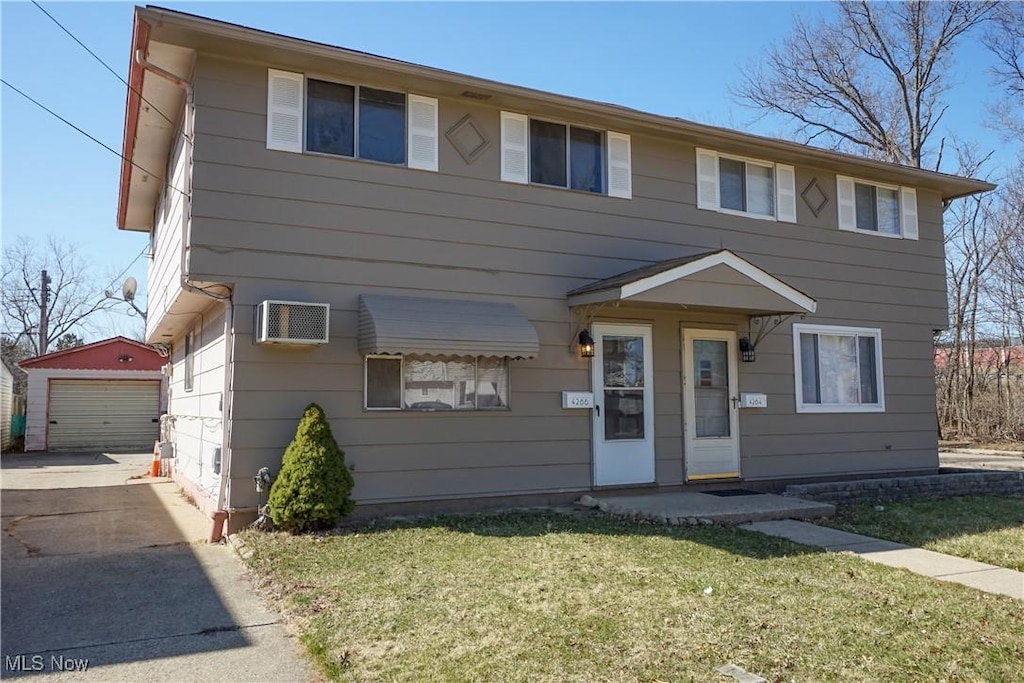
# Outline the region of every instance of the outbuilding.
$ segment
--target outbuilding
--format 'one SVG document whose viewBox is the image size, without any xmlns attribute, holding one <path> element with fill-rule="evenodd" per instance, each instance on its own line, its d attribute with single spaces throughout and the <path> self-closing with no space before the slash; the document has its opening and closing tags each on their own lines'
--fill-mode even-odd
<svg viewBox="0 0 1024 683">
<path fill-rule="evenodd" d="M 28 373 L 28 392 L 25 451 L 128 450 L 149 451 L 159 434 L 159 419 L 166 406 L 162 367 L 166 362 L 155 349 L 122 336 L 74 348 L 43 355 L 22 362 L 21 367 Z"/>
<path fill-rule="evenodd" d="M 12 421 L 14 397 L 14 373 L 9 367 L 6 358 L 0 364 L 0 450 L 6 452 L 12 443 Z"/>
</svg>

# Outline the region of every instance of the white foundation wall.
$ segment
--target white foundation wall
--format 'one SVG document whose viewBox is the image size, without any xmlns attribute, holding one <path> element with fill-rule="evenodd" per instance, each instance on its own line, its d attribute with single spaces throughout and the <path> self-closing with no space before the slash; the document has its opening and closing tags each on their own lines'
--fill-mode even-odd
<svg viewBox="0 0 1024 683">
<path fill-rule="evenodd" d="M 26 426 L 25 451 L 42 451 L 46 449 L 47 430 L 49 410 L 49 380 L 54 379 L 110 380 L 163 380 L 165 376 L 159 371 L 134 371 L 74 369 L 26 369 L 27 380 Z M 160 395 L 160 411 L 167 410 L 167 398 L 166 385 L 162 385 Z"/>
<path fill-rule="evenodd" d="M 221 448 L 224 434 L 225 340 L 225 317 L 223 305 L 217 304 L 204 313 L 196 316 L 192 325 L 185 329 L 194 331 L 193 383 L 190 391 L 185 390 L 185 334 L 173 340 L 171 357 L 173 368 L 170 384 L 170 401 L 167 421 L 170 440 L 174 445 L 174 476 L 202 510 L 211 514 L 217 507 L 221 477 L 217 470 L 217 449 Z"/>
</svg>

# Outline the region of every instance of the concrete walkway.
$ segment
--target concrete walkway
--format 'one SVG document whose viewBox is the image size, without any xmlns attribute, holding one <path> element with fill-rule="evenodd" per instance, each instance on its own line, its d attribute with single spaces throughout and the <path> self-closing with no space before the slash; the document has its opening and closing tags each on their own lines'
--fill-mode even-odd
<svg viewBox="0 0 1024 683">
<path fill-rule="evenodd" d="M 84 454 L 4 455 L 2 462 L 2 620 L 0 677 L 39 676 L 61 680 L 128 681 L 309 681 L 314 673 L 278 617 L 253 590 L 237 557 L 228 546 L 206 544 L 212 522 L 183 499 L 173 481 L 138 476 L 149 469 L 151 455 Z"/>
<path fill-rule="evenodd" d="M 833 552 L 850 551 L 869 561 L 903 569 L 940 580 L 962 584 L 985 592 L 1004 595 L 1024 601 L 1024 573 L 889 541 L 792 520 L 753 522 L 740 528 L 786 539 L 804 545 L 820 547 Z"/>
</svg>

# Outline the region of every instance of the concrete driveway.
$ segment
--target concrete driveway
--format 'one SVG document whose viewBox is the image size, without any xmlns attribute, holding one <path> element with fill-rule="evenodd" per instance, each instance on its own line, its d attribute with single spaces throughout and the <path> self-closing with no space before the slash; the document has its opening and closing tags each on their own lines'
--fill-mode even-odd
<svg viewBox="0 0 1024 683">
<path fill-rule="evenodd" d="M 151 455 L 87 454 L 5 455 L 0 463 L 2 471 L 2 623 L 0 629 L 3 677 L 38 675 L 70 680 L 125 681 L 309 681 L 314 674 L 295 641 L 246 580 L 241 563 L 227 546 L 206 544 L 212 524 L 178 494 L 177 486 L 168 480 L 139 477 L 148 470 Z"/>
<path fill-rule="evenodd" d="M 998 451 L 994 450 L 967 448 L 940 448 L 940 464 L 944 467 L 952 467 L 987 470 L 1024 470 L 1024 452 Z"/>
</svg>

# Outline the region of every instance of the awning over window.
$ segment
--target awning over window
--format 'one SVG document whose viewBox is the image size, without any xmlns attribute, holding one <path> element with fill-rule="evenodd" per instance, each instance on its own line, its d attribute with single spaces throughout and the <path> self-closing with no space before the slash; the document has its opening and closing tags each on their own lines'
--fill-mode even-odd
<svg viewBox="0 0 1024 683">
<path fill-rule="evenodd" d="M 521 358 L 536 358 L 540 352 L 537 332 L 527 318 L 513 304 L 381 295 L 362 295 L 360 299 L 359 324 L 359 349 L 362 354 L 386 353 L 487 356 Z"/>
<path fill-rule="evenodd" d="M 753 315 L 773 313 L 813 313 L 817 307 L 815 300 L 728 250 L 719 250 L 661 262 L 589 284 L 568 292 L 569 306 L 578 306 L 613 301 L 623 301 L 678 305 L 689 308 L 728 309 Z"/>
</svg>

